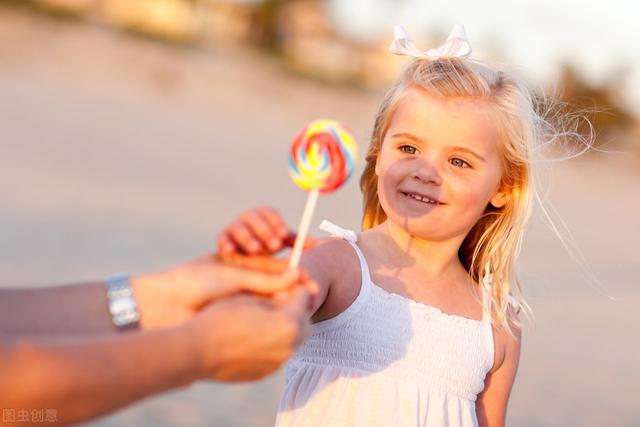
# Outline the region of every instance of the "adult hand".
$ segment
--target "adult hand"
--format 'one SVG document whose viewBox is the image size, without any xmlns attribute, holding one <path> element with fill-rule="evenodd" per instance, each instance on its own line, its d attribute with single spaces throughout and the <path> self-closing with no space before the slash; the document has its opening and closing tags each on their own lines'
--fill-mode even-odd
<svg viewBox="0 0 640 427">
<path fill-rule="evenodd" d="M 210 255 L 160 273 L 132 277 L 132 286 L 137 299 L 141 316 L 141 329 L 150 329 L 175 325 L 190 319 L 205 306 L 215 300 L 242 292 L 249 292 L 267 297 L 271 297 L 296 286 L 303 284 L 313 297 L 317 292 L 317 287 L 300 269 L 290 270 L 284 261 L 268 257 L 260 257 L 250 261 L 244 257 L 236 257 L 234 261 L 223 263 L 214 255 Z"/>
<path fill-rule="evenodd" d="M 197 354 L 201 355 L 201 377 L 224 381 L 243 381 L 259 379 L 273 372 L 292 355 L 296 348 L 309 334 L 310 329 L 309 316 L 309 294 L 307 290 L 309 283 L 304 286 L 294 287 L 279 301 L 246 295 L 233 296 L 210 305 L 184 326 L 191 334 Z"/>
</svg>

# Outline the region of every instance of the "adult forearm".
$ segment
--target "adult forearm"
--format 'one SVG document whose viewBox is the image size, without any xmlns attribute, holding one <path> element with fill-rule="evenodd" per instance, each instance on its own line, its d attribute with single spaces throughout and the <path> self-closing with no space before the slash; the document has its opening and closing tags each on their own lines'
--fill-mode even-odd
<svg viewBox="0 0 640 427">
<path fill-rule="evenodd" d="M 65 424 L 87 420 L 110 412 L 153 394 L 189 384 L 200 376 L 201 361 L 197 359 L 192 335 L 178 328 L 144 333 L 125 334 L 98 339 L 41 344 L 17 342 L 4 349 L 0 365 L 0 407 L 22 409 L 56 409 L 58 420 Z"/>
<path fill-rule="evenodd" d="M 88 334 L 116 332 L 109 315 L 105 284 L 99 282 L 91 283 L 33 289 L 0 289 L 0 335 L 8 338 L 17 337 L 58 334 Z"/>
</svg>

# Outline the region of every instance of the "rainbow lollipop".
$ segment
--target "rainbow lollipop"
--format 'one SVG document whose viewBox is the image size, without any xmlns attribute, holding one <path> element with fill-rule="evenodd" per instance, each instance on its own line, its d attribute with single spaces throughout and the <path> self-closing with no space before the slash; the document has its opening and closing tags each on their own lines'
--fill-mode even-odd
<svg viewBox="0 0 640 427">
<path fill-rule="evenodd" d="M 305 127 L 295 138 L 291 147 L 289 158 L 289 171 L 295 183 L 304 190 L 312 190 L 317 189 L 323 193 L 333 191 L 340 187 L 352 174 L 357 153 L 357 147 L 353 137 L 341 124 L 332 120 L 317 120 Z"/>
<path fill-rule="evenodd" d="M 333 120 L 324 119 L 315 121 L 306 126 L 295 138 L 291 147 L 289 158 L 289 170 L 293 180 L 301 189 L 309 191 L 308 197 L 290 260 L 289 266 L 293 268 L 297 267 L 313 212 L 320 192 L 326 193 L 334 191 L 342 185 L 352 174 L 357 154 L 357 146 L 353 137 L 341 124 Z"/>
</svg>

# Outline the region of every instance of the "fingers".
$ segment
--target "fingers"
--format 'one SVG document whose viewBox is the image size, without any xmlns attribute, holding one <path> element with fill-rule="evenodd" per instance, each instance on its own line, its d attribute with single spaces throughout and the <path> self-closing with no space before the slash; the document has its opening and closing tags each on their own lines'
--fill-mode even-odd
<svg viewBox="0 0 640 427">
<path fill-rule="evenodd" d="M 305 288 L 301 287 L 295 287 L 289 294 L 282 304 L 280 308 L 291 316 L 296 318 L 305 317 L 307 313 L 307 308 L 310 296 L 308 292 Z"/>
<path fill-rule="evenodd" d="M 289 231 L 281 217 L 276 211 L 271 208 L 265 207 L 250 210 L 241 214 L 236 221 L 229 226 L 222 232 L 217 241 L 220 252 L 226 254 L 233 252 L 239 252 L 252 255 L 263 253 L 274 253 L 281 249 L 284 245 L 283 241 L 289 235 Z"/>
<path fill-rule="evenodd" d="M 256 254 L 264 250 L 259 240 L 254 235 L 250 228 L 249 228 L 241 221 L 236 221 L 226 228 L 223 233 L 232 244 L 233 246 L 233 251 L 248 254 Z"/>
<path fill-rule="evenodd" d="M 248 256 L 233 252 L 226 254 L 220 252 L 218 255 L 218 259 L 227 265 L 242 269 L 256 270 L 257 272 L 270 273 L 276 274 L 284 272 L 288 267 L 288 262 L 284 259 L 280 259 L 262 255 Z"/>
<path fill-rule="evenodd" d="M 249 210 L 241 214 L 234 223 L 230 224 L 220 235 L 217 240 L 218 248 L 221 254 L 226 255 L 236 252 L 251 255 L 256 255 L 266 253 L 274 253 L 285 247 L 293 247 L 296 239 L 296 234 L 290 231 L 277 211 L 269 207 L 262 207 L 255 209 Z M 315 239 L 308 237 L 304 243 L 304 250 L 315 246 Z"/>
<path fill-rule="evenodd" d="M 309 311 L 308 312 L 309 302 L 309 295 L 305 288 L 299 287 L 293 290 L 286 301 L 283 302 L 280 309 L 293 320 L 296 321 L 298 331 L 299 331 L 296 342 L 297 345 L 309 336 L 310 332 Z"/>
<path fill-rule="evenodd" d="M 243 213 L 240 217 L 240 221 L 260 244 L 262 251 L 266 251 L 272 253 L 282 248 L 282 239 L 279 226 L 272 226 L 271 223 L 275 221 L 274 217 L 278 219 L 280 217 L 270 212 L 268 217 L 261 213 L 260 209 L 253 210 Z M 286 229 L 283 224 L 280 225 Z"/>
<path fill-rule="evenodd" d="M 310 312 L 314 311 L 315 305 L 316 307 L 316 302 L 319 298 L 320 288 L 317 282 L 309 279 L 303 283 L 303 285 L 309 294 L 309 300 L 308 309 Z"/>
<path fill-rule="evenodd" d="M 236 251 L 236 247 L 232 240 L 231 240 L 227 234 L 223 233 L 217 237 L 217 243 L 218 249 L 221 254 L 232 254 Z"/>
<path fill-rule="evenodd" d="M 218 260 L 223 262 L 226 266 L 234 268 L 226 273 L 227 280 L 233 280 L 238 284 L 234 288 L 239 291 L 250 291 L 267 294 L 274 294 L 281 290 L 294 285 L 299 285 L 305 287 L 313 299 L 319 294 L 319 285 L 314 281 L 310 277 L 306 271 L 300 268 L 296 269 L 290 269 L 288 265 L 288 261 L 284 259 L 279 259 L 267 256 L 246 256 L 232 253 L 227 255 L 218 254 Z M 294 278 L 296 283 L 290 284 L 290 278 Z"/>
<path fill-rule="evenodd" d="M 310 280 L 305 282 L 304 282 L 299 285 L 307 291 L 309 296 L 307 310 L 310 314 L 314 312 L 316 308 L 316 303 L 319 296 L 319 285 L 314 281 Z M 292 292 L 292 288 L 286 288 L 288 289 L 283 289 L 276 292 L 270 297 L 275 303 L 281 304 L 288 299 Z"/>
<path fill-rule="evenodd" d="M 267 295 L 271 295 L 279 291 L 298 285 L 301 281 L 302 274 L 300 270 L 286 269 L 286 264 L 283 260 L 279 262 L 285 265 L 270 263 L 274 269 L 279 269 L 279 271 L 270 273 L 256 270 L 242 268 L 229 267 L 225 274 L 226 278 L 236 284 L 234 287 L 236 292 L 241 291 L 247 291 L 259 294 Z"/>
<path fill-rule="evenodd" d="M 284 239 L 288 236 L 290 232 L 279 213 L 272 208 L 266 206 L 256 209 L 257 213 L 264 219 L 271 228 L 274 233 L 278 235 L 280 239 Z"/>
</svg>

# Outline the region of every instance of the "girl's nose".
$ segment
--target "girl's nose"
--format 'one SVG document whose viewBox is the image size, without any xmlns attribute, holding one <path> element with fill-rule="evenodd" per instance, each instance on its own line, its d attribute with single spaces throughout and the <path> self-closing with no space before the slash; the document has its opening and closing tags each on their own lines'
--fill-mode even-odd
<svg viewBox="0 0 640 427">
<path fill-rule="evenodd" d="M 421 161 L 417 166 L 413 173 L 413 179 L 414 179 L 423 183 L 438 185 L 442 185 L 442 178 L 440 173 L 438 169 L 434 166 L 432 162 Z"/>
</svg>

